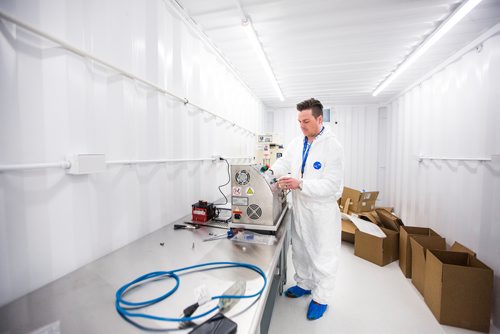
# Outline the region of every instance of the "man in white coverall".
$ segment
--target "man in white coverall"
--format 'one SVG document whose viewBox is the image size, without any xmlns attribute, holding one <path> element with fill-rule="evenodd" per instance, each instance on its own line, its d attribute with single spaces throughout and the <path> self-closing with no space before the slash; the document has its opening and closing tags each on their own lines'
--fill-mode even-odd
<svg viewBox="0 0 500 334">
<path fill-rule="evenodd" d="M 293 255 L 293 261 L 296 272 L 294 278 L 297 284 L 286 291 L 286 297 L 296 298 L 312 293 L 312 299 L 309 305 L 307 317 L 310 321 L 322 317 L 333 296 L 341 242 L 341 218 L 337 200 L 341 196 L 343 188 L 343 149 L 331 131 L 323 126 L 323 107 L 319 100 L 312 98 L 297 104 L 299 125 L 304 135 L 293 140 L 286 149 L 282 158 L 278 159 L 271 169 L 278 181 L 278 186 L 283 189 L 292 191 L 293 211 L 292 239 Z"/>
</svg>

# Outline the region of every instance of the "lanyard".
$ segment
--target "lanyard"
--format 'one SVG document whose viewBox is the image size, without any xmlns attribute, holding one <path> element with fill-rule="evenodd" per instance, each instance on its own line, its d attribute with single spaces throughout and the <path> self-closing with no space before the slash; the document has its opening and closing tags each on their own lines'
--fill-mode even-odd
<svg viewBox="0 0 500 334">
<path fill-rule="evenodd" d="M 301 178 L 303 178 L 303 177 L 305 166 L 312 143 L 308 143 L 308 139 L 306 135 L 304 138 L 304 142 L 302 156 L 301 174 Z M 318 136 L 321 135 L 324 129 L 324 127 L 323 126 Z"/>
</svg>

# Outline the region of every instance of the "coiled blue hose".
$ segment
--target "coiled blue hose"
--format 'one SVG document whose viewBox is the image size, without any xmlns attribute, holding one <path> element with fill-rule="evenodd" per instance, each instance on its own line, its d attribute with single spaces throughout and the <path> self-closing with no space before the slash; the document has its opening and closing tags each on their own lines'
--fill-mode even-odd
<svg viewBox="0 0 500 334">
<path fill-rule="evenodd" d="M 153 272 L 143 275 L 124 285 L 116 291 L 116 295 L 115 307 L 117 311 L 125 320 L 129 320 L 128 317 L 137 317 L 162 321 L 179 322 L 186 322 L 195 320 L 205 316 L 219 309 L 218 305 L 202 314 L 188 317 L 176 318 L 164 317 L 137 312 L 131 312 L 130 309 L 136 309 L 152 305 L 165 299 L 174 293 L 179 288 L 180 280 L 176 273 L 184 271 L 206 267 L 215 267 L 203 270 L 210 270 L 222 268 L 228 268 L 241 267 L 257 272 L 264 280 L 262 288 L 256 293 L 249 295 L 221 295 L 211 297 L 211 300 L 226 298 L 234 299 L 253 298 L 261 295 L 265 288 L 267 283 L 266 275 L 262 269 L 252 264 L 236 262 L 208 262 L 168 271 L 159 271 Z M 159 297 L 148 300 L 136 302 L 127 301 L 123 297 L 126 292 L 135 285 L 153 278 L 165 277 L 166 276 L 175 279 L 176 283 L 172 289 Z"/>
</svg>

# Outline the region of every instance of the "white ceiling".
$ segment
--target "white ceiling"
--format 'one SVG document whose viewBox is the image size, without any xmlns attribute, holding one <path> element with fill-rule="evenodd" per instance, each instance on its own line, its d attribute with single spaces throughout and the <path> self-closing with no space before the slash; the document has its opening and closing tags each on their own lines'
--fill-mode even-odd
<svg viewBox="0 0 500 334">
<path fill-rule="evenodd" d="M 484 0 L 442 39 L 404 73 L 375 98 L 371 94 L 380 82 L 392 71 L 445 19 L 464 1 L 457 0 L 232 0 L 175 0 L 182 6 L 184 11 L 210 39 L 239 74 L 241 78 L 269 109 L 290 107 L 307 98 L 314 97 L 320 99 L 324 105 L 383 103 L 393 97 L 500 21 L 500 0 Z M 270 63 L 285 98 L 283 102 L 279 100 L 241 25 L 242 11 L 251 18 L 256 32 Z"/>
</svg>

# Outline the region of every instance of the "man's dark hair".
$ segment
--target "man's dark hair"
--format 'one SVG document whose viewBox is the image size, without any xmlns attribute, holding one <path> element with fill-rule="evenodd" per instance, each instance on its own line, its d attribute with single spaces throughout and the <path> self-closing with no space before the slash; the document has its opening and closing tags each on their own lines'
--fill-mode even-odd
<svg viewBox="0 0 500 334">
<path fill-rule="evenodd" d="M 323 106 L 320 101 L 315 99 L 316 98 L 311 98 L 309 99 L 304 101 L 297 104 L 297 110 L 300 111 L 311 109 L 312 110 L 312 114 L 316 119 L 320 116 L 323 116 Z"/>
</svg>

